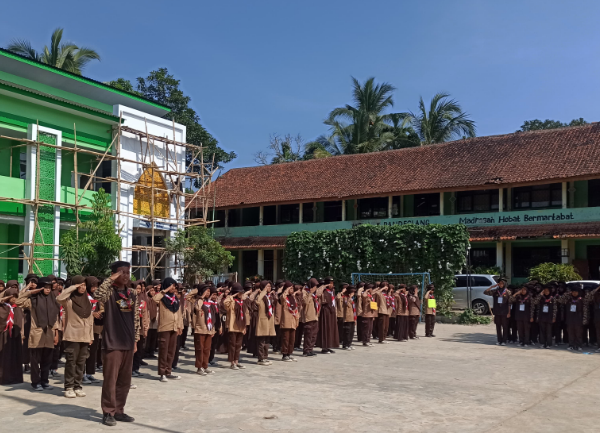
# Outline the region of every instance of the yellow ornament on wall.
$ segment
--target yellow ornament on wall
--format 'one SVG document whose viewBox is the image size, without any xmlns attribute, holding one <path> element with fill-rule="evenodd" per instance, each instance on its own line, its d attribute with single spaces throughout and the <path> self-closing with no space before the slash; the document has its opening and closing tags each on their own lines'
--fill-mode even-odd
<svg viewBox="0 0 600 433">
<path fill-rule="evenodd" d="M 167 191 L 167 186 L 155 163 L 146 168 L 138 180 L 134 190 L 134 213 L 139 215 L 152 216 L 152 205 L 154 205 L 154 217 L 167 218 L 170 216 L 170 209 L 169 196 Z M 152 185 L 154 188 L 154 198 L 152 192 L 153 192 Z"/>
</svg>

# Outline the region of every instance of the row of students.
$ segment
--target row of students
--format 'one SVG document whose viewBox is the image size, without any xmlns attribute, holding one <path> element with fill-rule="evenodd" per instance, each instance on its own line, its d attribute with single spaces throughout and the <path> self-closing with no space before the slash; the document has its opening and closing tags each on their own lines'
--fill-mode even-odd
<svg viewBox="0 0 600 433">
<path fill-rule="evenodd" d="M 505 279 L 500 279 L 498 283 L 485 290 L 485 294 L 493 297 L 493 312 L 497 333 L 497 344 L 518 343 L 524 347 L 539 343 L 541 348 L 549 348 L 563 343 L 568 343 L 568 349 L 581 351 L 584 345 L 597 344 L 600 353 L 600 342 L 596 337 L 600 335 L 600 287 L 593 287 L 586 283 L 572 282 L 567 284 L 563 282 L 551 282 L 542 286 L 535 281 L 516 287 L 507 287 Z"/>
</svg>

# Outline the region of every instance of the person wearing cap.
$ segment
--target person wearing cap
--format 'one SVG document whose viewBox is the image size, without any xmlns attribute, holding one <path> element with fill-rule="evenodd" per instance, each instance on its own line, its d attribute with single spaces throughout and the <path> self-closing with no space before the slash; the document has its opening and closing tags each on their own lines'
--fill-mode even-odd
<svg viewBox="0 0 600 433">
<path fill-rule="evenodd" d="M 104 305 L 104 324 L 102 334 L 103 383 L 101 398 L 101 405 L 103 413 L 103 424 L 113 427 L 118 422 L 133 422 L 134 418 L 126 414 L 124 410 L 131 385 L 133 357 L 136 350 L 140 332 L 140 322 L 136 318 L 139 311 L 139 300 L 134 290 L 128 289 L 131 267 L 130 263 L 123 261 L 117 261 L 110 266 L 111 276 L 103 281 L 100 286 L 93 294 L 93 298 Z"/>
<path fill-rule="evenodd" d="M 256 335 L 257 339 L 258 365 L 267 366 L 273 364 L 268 359 L 269 343 L 270 339 L 276 335 L 275 330 L 274 306 L 270 295 L 272 288 L 270 281 L 264 280 L 260 282 L 260 291 L 256 297 L 255 302 L 258 312 L 257 316 Z"/>
<path fill-rule="evenodd" d="M 500 278 L 497 283 L 491 286 L 483 292 L 485 295 L 493 297 L 493 305 L 492 309 L 494 316 L 494 322 L 496 326 L 497 338 L 497 345 L 505 346 L 508 338 L 508 333 L 510 314 L 510 301 L 511 291 L 506 288 L 506 278 Z"/>
<path fill-rule="evenodd" d="M 308 283 L 308 286 L 304 292 L 302 301 L 303 309 L 302 308 L 304 327 L 303 356 L 317 356 L 314 352 L 314 348 L 317 336 L 319 323 L 318 323 L 321 304 L 316 293 L 319 283 L 317 279 L 311 278 Z"/>
<path fill-rule="evenodd" d="M 397 340 L 401 342 L 407 342 L 409 338 L 409 311 L 408 294 L 407 289 L 405 284 L 400 284 L 397 293 L 397 300 L 396 335 Z"/>
<path fill-rule="evenodd" d="M 326 277 L 323 284 L 316 292 L 321 304 L 321 309 L 319 319 L 319 326 L 316 345 L 322 349 L 321 354 L 334 354 L 333 348 L 339 348 L 339 336 L 337 326 L 336 302 L 334 286 L 334 281 L 332 277 Z"/>
<path fill-rule="evenodd" d="M 100 350 L 100 335 L 102 334 L 104 311 L 104 306 L 93 297 L 94 292 L 98 289 L 99 282 L 98 278 L 89 275 L 85 280 L 87 296 L 92 306 L 93 326 L 93 333 L 94 339 L 89 348 L 89 355 L 85 364 L 85 371 L 82 382 L 84 384 L 99 383 L 100 381 L 94 377 L 96 365 Z"/>
<path fill-rule="evenodd" d="M 244 303 L 249 292 L 245 293 L 241 285 L 237 282 L 233 284 L 230 292 L 223 302 L 226 313 L 226 317 L 228 332 L 228 360 L 230 363 L 230 369 L 235 370 L 244 369 L 245 367 L 239 364 L 239 358 L 242 345 L 242 340 L 247 331 L 245 314 L 245 307 Z"/>
<path fill-rule="evenodd" d="M 9 280 L 4 288 L 4 282 L 0 280 L 2 287 L 0 291 L 0 385 L 10 385 L 23 383 L 22 354 L 23 354 L 22 345 L 24 337 L 24 318 L 23 309 L 16 303 L 19 295 L 18 280 Z"/>
<path fill-rule="evenodd" d="M 207 286 L 203 284 L 195 291 L 196 298 L 190 297 L 188 303 L 193 304 L 193 311 L 192 324 L 194 340 L 195 358 L 196 373 L 203 376 L 214 374 L 214 370 L 209 370 L 208 365 L 210 355 L 212 339 L 216 332 L 218 319 L 217 308 L 211 301 L 216 301 L 217 295 L 217 289 L 213 286 Z"/>
<path fill-rule="evenodd" d="M 282 291 L 279 297 L 278 303 L 281 305 L 281 319 L 280 324 L 282 361 L 287 362 L 291 362 L 296 361 L 293 355 L 296 328 L 297 328 L 299 321 L 299 314 L 297 300 L 295 294 L 295 286 L 289 281 L 285 281 L 282 285 Z"/>
<path fill-rule="evenodd" d="M 375 300 L 375 284 L 370 283 L 365 285 L 365 289 L 362 294 L 360 301 L 362 304 L 362 336 L 359 337 L 364 346 L 371 347 L 372 345 L 370 341 L 373 330 L 373 323 L 377 313 L 377 303 Z"/>
<path fill-rule="evenodd" d="M 389 323 L 389 317 L 391 306 L 391 296 L 388 295 L 389 288 L 387 282 L 382 282 L 379 290 L 374 294 L 374 298 L 378 305 L 377 318 L 377 335 L 379 344 L 388 344 L 386 340 Z"/>
<path fill-rule="evenodd" d="M 163 280 L 161 286 L 161 290 L 153 297 L 153 301 L 159 305 L 159 312 L 158 335 L 159 348 L 158 373 L 161 382 L 168 382 L 169 379 L 175 380 L 179 380 L 181 376 L 172 375 L 172 368 L 173 362 L 177 348 L 177 336 L 181 334 L 183 327 L 183 319 L 180 307 L 180 301 L 177 296 L 177 284 L 175 280 L 169 277 Z"/>
<path fill-rule="evenodd" d="M 427 292 L 425 293 L 423 303 L 424 301 L 425 323 L 425 337 L 436 337 L 433 333 L 435 325 L 436 314 L 435 293 L 435 288 L 433 284 L 428 284 L 426 287 Z"/>
<path fill-rule="evenodd" d="M 419 297 L 419 289 L 417 285 L 411 285 L 409 291 L 408 299 L 409 315 L 409 339 L 420 339 L 417 335 L 417 328 L 421 314 L 421 301 Z"/>
<path fill-rule="evenodd" d="M 582 339 L 583 327 L 588 323 L 589 313 L 589 304 L 600 288 L 599 287 L 585 294 L 581 283 L 575 282 L 567 284 L 567 290 L 565 294 L 558 298 L 558 302 L 565 304 L 565 320 L 567 327 L 569 342 L 568 350 L 573 350 L 582 351 Z"/>
<path fill-rule="evenodd" d="M 47 277 L 39 279 L 36 289 L 27 289 L 20 292 L 15 305 L 31 311 L 31 327 L 29 339 L 31 370 L 30 374 L 32 387 L 37 391 L 49 390 L 54 388 L 48 383 L 54 348 L 58 341 L 58 324 L 60 307 L 52 290 L 53 281 Z"/>
<path fill-rule="evenodd" d="M 553 325 L 556 321 L 557 311 L 557 303 L 555 297 L 551 294 L 552 285 L 546 284 L 541 293 L 533 298 L 532 304 L 536 311 L 535 318 L 539 326 L 539 341 L 541 345 L 540 348 L 549 349 L 552 345 L 552 329 Z"/>
<path fill-rule="evenodd" d="M 530 325 L 534 320 L 531 306 L 532 296 L 528 285 L 523 285 L 519 291 L 509 297 L 511 303 L 515 305 L 515 311 L 519 340 L 519 344 L 523 347 L 527 347 L 531 345 L 530 334 Z"/>
<path fill-rule="evenodd" d="M 76 275 L 71 280 L 72 285 L 61 293 L 56 299 L 63 307 L 65 312 L 63 342 L 65 346 L 65 354 L 66 358 L 64 380 L 65 398 L 85 397 L 86 395 L 82 388 L 82 383 L 86 359 L 89 354 L 89 346 L 94 342 L 93 327 L 92 305 L 87 295 L 84 276 Z"/>
<path fill-rule="evenodd" d="M 352 285 L 348 285 L 346 288 L 345 286 L 338 295 L 337 299 L 342 309 L 343 330 L 342 333 L 342 350 L 354 350 L 352 343 L 354 334 L 354 329 L 357 317 L 356 301 L 353 299 L 357 289 Z"/>
</svg>

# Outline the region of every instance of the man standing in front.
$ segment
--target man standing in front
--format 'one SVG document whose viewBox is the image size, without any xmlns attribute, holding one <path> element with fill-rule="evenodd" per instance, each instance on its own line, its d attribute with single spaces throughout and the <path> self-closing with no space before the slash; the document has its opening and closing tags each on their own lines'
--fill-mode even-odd
<svg viewBox="0 0 600 433">
<path fill-rule="evenodd" d="M 130 388 L 133 360 L 133 356 L 137 348 L 136 343 L 139 339 L 140 321 L 136 319 L 139 308 L 139 301 L 134 290 L 126 289 L 130 279 L 130 262 L 117 261 L 111 265 L 112 275 L 104 281 L 94 294 L 95 299 L 104 304 L 105 310 L 102 343 L 103 374 L 104 378 L 101 399 L 101 405 L 103 413 L 103 424 L 110 426 L 115 426 L 117 421 L 126 422 L 133 422 L 134 418 L 124 413 L 124 408 Z"/>
</svg>

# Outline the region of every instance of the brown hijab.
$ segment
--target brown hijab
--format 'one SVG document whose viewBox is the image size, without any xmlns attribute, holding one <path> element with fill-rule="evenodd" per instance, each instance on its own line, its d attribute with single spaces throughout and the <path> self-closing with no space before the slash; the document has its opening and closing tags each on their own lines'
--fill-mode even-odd
<svg viewBox="0 0 600 433">
<path fill-rule="evenodd" d="M 91 314 L 92 310 L 92 305 L 87 295 L 87 291 L 83 293 L 79 293 L 78 289 L 71 293 L 70 298 L 72 302 L 72 309 L 80 318 L 84 319 L 88 318 Z M 76 276 L 72 278 L 72 284 L 77 285 L 81 284 L 85 282 L 85 278 L 82 276 Z M 87 290 L 87 284 L 86 287 Z"/>
<path fill-rule="evenodd" d="M 14 316 L 14 326 L 21 327 L 23 322 L 23 312 L 21 308 L 14 305 L 10 305 L 6 302 L 1 304 L 0 305 L 0 333 L 6 329 L 7 325 L 7 321 L 12 307 L 13 312 Z M 7 286 L 10 287 L 3 293 L 2 297 L 6 297 L 11 296 L 18 297 L 19 293 L 19 288 L 11 288 L 12 283 L 19 284 L 14 280 L 9 281 Z M 14 328 L 11 334 L 15 336 Z"/>
</svg>

